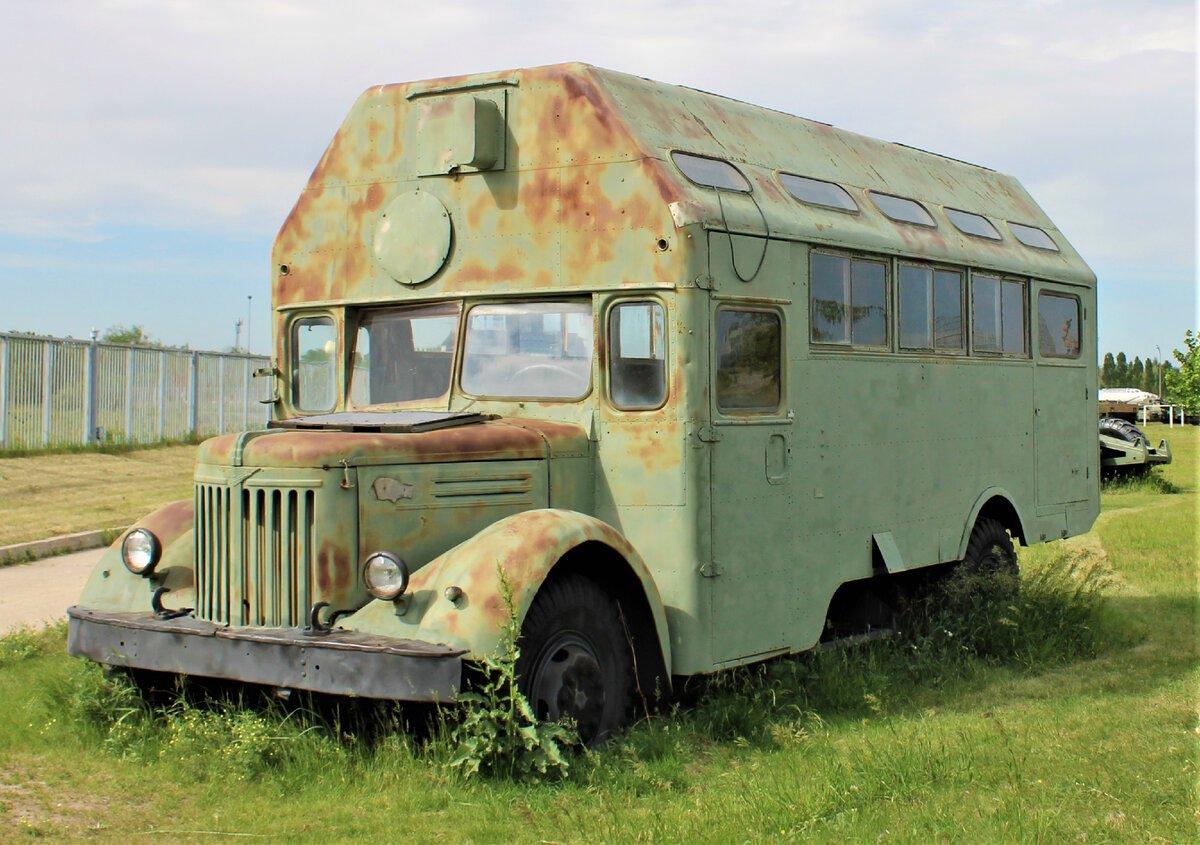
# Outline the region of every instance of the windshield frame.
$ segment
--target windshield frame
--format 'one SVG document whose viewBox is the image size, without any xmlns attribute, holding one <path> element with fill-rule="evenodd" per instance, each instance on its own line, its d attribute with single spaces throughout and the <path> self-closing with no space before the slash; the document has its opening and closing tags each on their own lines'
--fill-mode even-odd
<svg viewBox="0 0 1200 845">
<path fill-rule="evenodd" d="M 597 351 L 595 306 L 591 297 L 557 296 L 549 298 L 527 299 L 487 299 L 467 303 L 464 309 L 460 336 L 457 387 L 463 396 L 474 399 L 510 402 L 534 401 L 550 403 L 575 404 L 584 401 L 595 390 Z M 572 310 L 562 310 L 562 315 L 579 314 L 585 316 L 590 335 L 586 351 L 586 368 L 574 373 L 558 362 L 579 356 L 563 356 L 539 361 L 540 356 L 530 356 L 530 363 L 516 370 L 512 376 L 537 369 L 543 378 L 558 378 L 563 381 L 586 374 L 586 382 L 578 394 L 564 395 L 560 393 L 540 394 L 532 391 L 496 392 L 476 392 L 467 386 L 466 371 L 470 363 L 468 345 L 472 337 L 471 317 L 481 309 L 518 309 L 531 307 L 528 316 L 536 316 L 538 306 L 566 306 Z M 571 341 L 565 335 L 562 339 L 564 346 Z M 542 316 L 555 312 L 545 311 Z"/>
<path fill-rule="evenodd" d="M 447 408 L 455 387 L 461 347 L 463 316 L 466 310 L 462 299 L 448 299 L 406 304 L 375 305 L 357 308 L 347 314 L 347 327 L 346 336 L 348 349 L 345 360 L 346 407 L 361 410 L 378 410 L 390 408 Z M 449 352 L 451 357 L 445 380 L 445 388 L 439 395 L 383 402 L 355 401 L 356 383 L 360 370 L 356 363 L 359 353 L 360 335 L 372 317 L 380 317 L 389 313 L 396 314 L 427 312 L 431 317 L 440 311 L 448 312 L 444 316 L 454 316 L 454 343 Z"/>
</svg>

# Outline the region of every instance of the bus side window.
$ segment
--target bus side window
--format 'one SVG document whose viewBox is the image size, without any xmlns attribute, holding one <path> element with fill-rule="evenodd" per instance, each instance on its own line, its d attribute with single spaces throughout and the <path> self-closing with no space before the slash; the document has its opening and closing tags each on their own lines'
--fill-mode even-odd
<svg viewBox="0 0 1200 845">
<path fill-rule="evenodd" d="M 781 340 L 781 320 L 777 313 L 766 311 L 723 309 L 716 314 L 717 350 L 716 399 L 719 410 L 730 412 L 774 412 L 780 406 L 782 381 Z"/>
<path fill-rule="evenodd" d="M 665 317 L 663 308 L 658 302 L 622 302 L 610 309 L 608 334 L 610 399 L 615 407 L 624 410 L 641 410 L 657 408 L 666 400 L 667 390 L 665 344 Z"/>
<path fill-rule="evenodd" d="M 1025 328 L 1025 283 L 981 274 L 972 274 L 972 309 L 973 347 L 976 352 L 990 352 L 1011 355 L 1024 355 L 1028 353 L 1028 347 Z"/>
<path fill-rule="evenodd" d="M 961 352 L 963 348 L 962 293 L 962 273 L 918 265 L 900 264 L 898 280 L 899 294 L 900 347 L 904 349 L 933 350 L 941 352 Z"/>
<path fill-rule="evenodd" d="M 332 411 L 336 404 L 336 334 L 332 319 L 328 317 L 307 317 L 294 320 L 292 332 L 294 402 L 297 409 L 303 411 Z"/>
<path fill-rule="evenodd" d="M 810 258 L 811 338 L 812 342 L 874 347 L 887 346 L 887 264 L 883 262 L 814 252 Z"/>
</svg>

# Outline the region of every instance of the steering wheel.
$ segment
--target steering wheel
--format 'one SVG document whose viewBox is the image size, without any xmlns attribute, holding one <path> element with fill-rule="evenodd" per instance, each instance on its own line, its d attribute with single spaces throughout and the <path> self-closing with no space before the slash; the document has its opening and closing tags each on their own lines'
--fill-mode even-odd
<svg viewBox="0 0 1200 845">
<path fill-rule="evenodd" d="M 586 387 L 587 377 L 579 373 L 569 370 L 561 365 L 546 363 L 534 363 L 526 366 L 514 372 L 508 379 L 510 384 L 519 382 L 523 379 L 531 376 L 552 377 L 557 377 L 564 380 L 568 384 L 577 386 L 581 388 Z"/>
</svg>

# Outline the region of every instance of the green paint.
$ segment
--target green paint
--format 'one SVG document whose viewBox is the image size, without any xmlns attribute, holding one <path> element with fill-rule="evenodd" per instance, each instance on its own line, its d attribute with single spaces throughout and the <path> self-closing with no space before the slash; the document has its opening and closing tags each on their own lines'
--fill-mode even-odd
<svg viewBox="0 0 1200 845">
<path fill-rule="evenodd" d="M 198 480 L 225 486 L 234 523 L 260 521 L 256 551 L 241 556 L 242 528 L 230 527 L 232 571 L 251 557 L 263 563 L 259 604 L 275 606 L 281 581 L 300 577 L 292 602 L 335 599 L 354 611 L 340 625 L 387 636 L 429 639 L 487 655 L 499 643 L 496 561 L 506 565 L 522 616 L 559 559 L 582 546 L 596 579 L 637 590 L 649 622 L 671 674 L 694 674 L 816 644 L 834 591 L 847 582 L 962 558 L 977 515 L 989 515 L 1027 543 L 1082 533 L 1099 513 L 1095 418 L 1095 276 L 1012 176 L 712 95 L 577 64 L 370 89 L 362 95 L 326 152 L 276 240 L 273 255 L 278 419 L 303 415 L 293 402 L 300 363 L 292 329 L 297 320 L 330 319 L 336 331 L 328 349 L 337 412 L 468 412 L 500 418 L 422 433 L 308 431 L 210 443 L 200 449 Z M 420 338 L 418 330 L 372 330 L 372 348 L 353 348 L 367 308 L 461 303 L 457 336 Z M 395 605 L 367 599 L 358 571 L 365 553 L 392 550 L 415 568 L 408 597 Z M 686 179 L 670 159 L 674 149 L 726 160 L 745 177 L 752 191 L 718 191 Z M 463 343 L 499 366 L 496 393 L 528 392 L 528 398 L 473 397 L 462 389 Z M 778 180 L 781 172 L 839 184 L 859 211 L 801 203 Z M 580 306 L 593 325 L 564 310 L 504 320 L 503 308 L 472 323 L 472 307 L 534 300 Z M 371 370 L 393 396 L 430 396 L 383 406 L 355 407 L 348 372 Z M 918 200 L 937 226 L 894 222 L 876 207 L 870 191 Z M 130 608 L 149 601 L 139 581 L 137 599 L 90 585 L 81 604 Z M 985 216 L 1001 239 L 968 235 L 951 224 L 945 208 Z M 311 534 L 295 534 L 289 490 L 311 490 Z M 163 537 L 171 561 L 183 560 L 209 525 Z M 1057 249 L 1036 249 L 1017 241 L 1007 221 L 1043 229 Z M 637 411 L 612 396 L 655 396 L 665 382 L 666 401 Z M 638 303 L 620 329 L 609 323 L 618 305 Z M 1053 294 L 1053 327 L 1038 313 L 1043 294 Z M 266 491 L 260 510 L 247 511 L 251 489 Z M 451 585 L 466 595 L 452 605 L 443 595 Z M 111 554 L 100 567 L 124 570 Z M 294 609 L 272 618 L 293 625 Z"/>
</svg>

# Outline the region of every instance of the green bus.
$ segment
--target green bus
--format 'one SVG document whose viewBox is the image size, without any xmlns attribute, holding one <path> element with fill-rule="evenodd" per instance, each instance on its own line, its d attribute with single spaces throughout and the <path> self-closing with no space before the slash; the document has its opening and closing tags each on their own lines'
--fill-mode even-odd
<svg viewBox="0 0 1200 845">
<path fill-rule="evenodd" d="M 387 699 L 453 701 L 469 665 L 495 652 L 510 615 L 521 628 L 521 685 L 542 718 L 573 717 L 592 743 L 627 720 L 636 696 L 669 689 L 673 679 L 810 649 L 823 641 L 888 627 L 887 589 L 929 566 L 1015 567 L 1013 547 L 1087 532 L 1097 515 L 1095 275 L 1015 178 L 981 167 L 692 89 L 575 63 L 371 88 L 360 97 L 327 149 L 277 236 L 272 253 L 274 364 L 263 372 L 274 414 L 267 428 L 214 438 L 198 448 L 194 497 L 149 515 L 117 540 L 70 611 L 69 651 L 149 677 L 184 674 L 292 689 Z"/>
</svg>

